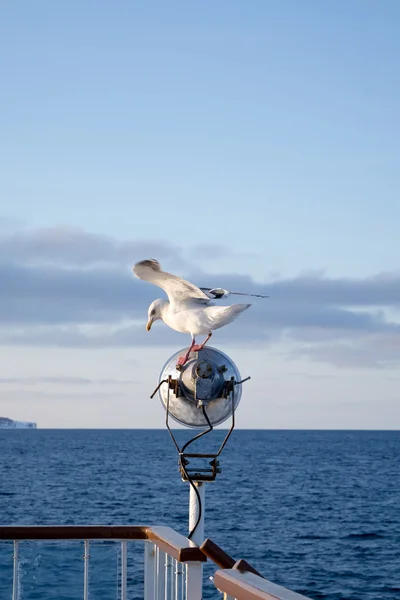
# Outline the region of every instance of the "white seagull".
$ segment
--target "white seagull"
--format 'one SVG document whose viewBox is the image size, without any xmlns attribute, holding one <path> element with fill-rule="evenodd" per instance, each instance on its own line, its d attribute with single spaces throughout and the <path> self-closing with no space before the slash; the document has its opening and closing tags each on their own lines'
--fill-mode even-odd
<svg viewBox="0 0 400 600">
<path fill-rule="evenodd" d="M 250 304 L 237 304 L 229 306 L 216 306 L 210 299 L 226 297 L 230 294 L 251 295 L 238 292 L 230 292 L 221 288 L 201 288 L 177 276 L 163 271 L 159 262 L 153 259 L 148 259 L 136 263 L 133 268 L 133 272 L 137 278 L 155 284 L 166 292 L 169 301 L 162 299 L 156 299 L 149 307 L 148 311 L 147 332 L 151 329 L 153 322 L 160 319 L 171 328 L 179 332 L 190 334 L 192 339 L 191 344 L 185 356 L 179 357 L 177 365 L 182 366 L 188 361 L 191 352 L 201 351 L 212 335 L 212 331 L 220 328 L 231 322 L 240 314 L 251 306 Z M 201 345 L 196 345 L 196 335 L 207 335 L 205 341 Z M 253 295 L 259 297 L 266 297 L 268 296 Z"/>
</svg>

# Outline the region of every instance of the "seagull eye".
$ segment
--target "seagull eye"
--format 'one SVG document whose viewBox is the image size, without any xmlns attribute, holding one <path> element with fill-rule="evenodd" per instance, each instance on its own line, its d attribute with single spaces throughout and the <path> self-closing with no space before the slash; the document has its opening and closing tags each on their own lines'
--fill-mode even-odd
<svg viewBox="0 0 400 600">
<path fill-rule="evenodd" d="M 150 316 L 155 316 L 155 309 L 153 309 L 150 314 Z"/>
</svg>

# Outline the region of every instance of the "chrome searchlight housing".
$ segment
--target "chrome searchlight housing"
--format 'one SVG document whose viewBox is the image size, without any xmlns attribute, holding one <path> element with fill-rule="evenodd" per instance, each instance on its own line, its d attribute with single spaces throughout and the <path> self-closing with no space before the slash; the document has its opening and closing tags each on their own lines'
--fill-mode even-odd
<svg viewBox="0 0 400 600">
<path fill-rule="evenodd" d="M 233 361 L 220 350 L 207 346 L 196 352 L 192 352 L 183 366 L 177 364 L 180 356 L 188 353 L 188 348 L 178 351 L 167 360 L 160 374 L 158 384 L 151 396 L 153 399 L 157 392 L 166 414 L 166 426 L 179 456 L 179 466 L 182 479 L 189 482 L 193 490 L 197 489 L 194 482 L 214 481 L 219 471 L 219 457 L 235 427 L 235 412 L 241 399 L 242 384 L 251 377 L 241 380 L 239 372 Z M 231 418 L 231 425 L 217 451 L 195 452 L 189 448 L 198 440 L 213 431 L 214 427 Z M 202 430 L 180 446 L 170 426 L 170 419 L 188 428 Z M 200 520 L 199 515 L 197 524 L 189 535 L 190 539 Z"/>
<path fill-rule="evenodd" d="M 220 350 L 207 346 L 203 350 L 193 353 L 183 367 L 177 367 L 177 361 L 180 355 L 186 353 L 187 349 L 176 352 L 165 364 L 159 376 L 158 392 L 161 403 L 171 418 L 178 423 L 187 427 L 197 429 L 209 426 L 217 426 L 232 417 L 240 402 L 242 391 L 242 382 L 238 369 L 232 360 Z"/>
</svg>

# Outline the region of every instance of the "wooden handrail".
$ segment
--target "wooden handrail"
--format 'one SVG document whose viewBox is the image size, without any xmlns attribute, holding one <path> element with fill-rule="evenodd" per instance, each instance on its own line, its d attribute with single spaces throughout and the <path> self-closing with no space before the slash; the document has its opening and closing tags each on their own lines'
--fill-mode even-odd
<svg viewBox="0 0 400 600">
<path fill-rule="evenodd" d="M 310 600 L 309 598 L 280 586 L 269 581 L 250 572 L 241 572 L 236 569 L 219 570 L 215 573 L 214 580 L 215 587 L 222 592 L 238 600 Z"/>
<path fill-rule="evenodd" d="M 0 540 L 84 540 L 119 540 L 123 539 L 138 540 L 144 540 L 148 537 L 146 532 L 148 528 L 143 526 L 101 526 L 97 525 L 81 526 L 57 526 L 48 525 L 46 526 L 0 526 Z"/>
<path fill-rule="evenodd" d="M 257 571 L 253 566 L 244 559 L 240 559 L 234 564 L 233 569 L 236 569 L 242 572 L 250 572 L 262 578 L 264 578 L 264 576 Z"/>
<path fill-rule="evenodd" d="M 147 539 L 157 545 L 162 550 L 180 562 L 197 561 L 204 562 L 208 561 L 206 557 L 199 547 L 193 542 L 171 528 L 162 526 L 156 527 L 148 527 L 146 533 Z"/>
<path fill-rule="evenodd" d="M 177 560 L 181 562 L 197 561 L 204 562 L 208 559 L 195 543 L 168 527 L 130 526 L 94 526 L 0 526 L 0 541 L 37 540 L 35 541 L 66 540 L 148 540 Z"/>
<path fill-rule="evenodd" d="M 219 546 L 208 537 L 201 545 L 200 548 L 204 554 L 218 566 L 223 569 L 237 569 L 240 571 L 246 571 L 251 572 L 261 577 L 263 577 L 253 566 L 243 559 L 236 561 Z"/>
<path fill-rule="evenodd" d="M 201 551 L 209 558 L 219 567 L 223 569 L 232 569 L 235 564 L 235 560 L 228 554 L 219 546 L 214 542 L 211 539 L 207 538 L 200 546 Z"/>
</svg>

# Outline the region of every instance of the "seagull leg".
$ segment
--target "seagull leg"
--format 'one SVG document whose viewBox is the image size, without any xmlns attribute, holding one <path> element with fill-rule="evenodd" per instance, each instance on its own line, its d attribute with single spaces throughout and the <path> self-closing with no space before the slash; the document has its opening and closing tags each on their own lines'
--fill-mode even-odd
<svg viewBox="0 0 400 600">
<path fill-rule="evenodd" d="M 212 336 L 212 332 L 210 332 L 204 342 L 200 345 L 193 345 L 192 349 L 195 353 L 196 352 L 203 350 L 204 347 L 211 337 Z"/>
<path fill-rule="evenodd" d="M 195 346 L 195 340 L 193 337 L 191 345 L 188 350 L 186 354 L 187 355 L 181 356 L 178 359 L 178 361 L 176 367 L 181 367 L 185 365 L 189 358 L 190 354 Z"/>
</svg>

